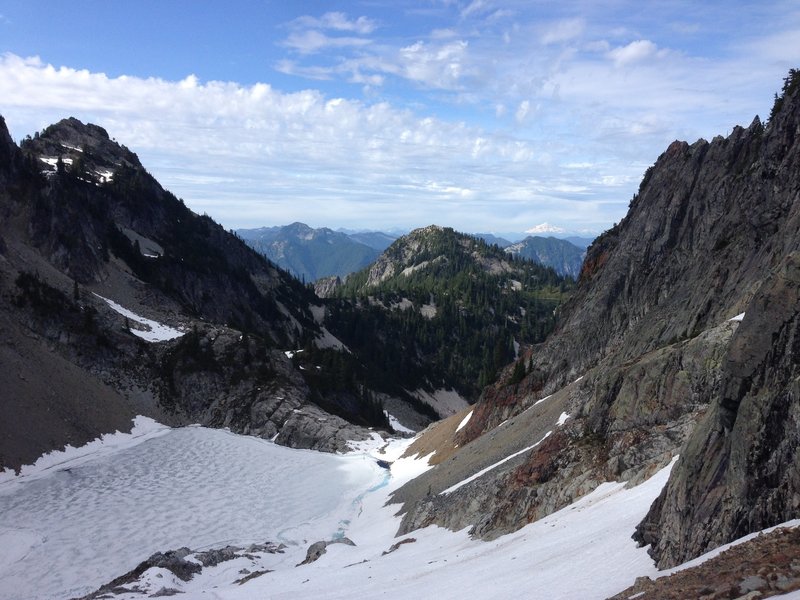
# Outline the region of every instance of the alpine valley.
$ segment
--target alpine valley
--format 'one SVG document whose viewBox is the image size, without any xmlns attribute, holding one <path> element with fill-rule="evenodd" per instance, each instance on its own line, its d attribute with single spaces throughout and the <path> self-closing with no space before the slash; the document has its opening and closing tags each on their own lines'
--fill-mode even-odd
<svg viewBox="0 0 800 600">
<path fill-rule="evenodd" d="M 68 118 L 15 144 L 0 119 L 0 465 L 0 593 L 4 598 L 146 598 L 182 594 L 187 598 L 626 598 L 800 598 L 800 72 L 791 70 L 766 123 L 757 118 L 723 138 L 672 143 L 647 171 L 625 217 L 584 250 L 563 240 L 531 237 L 507 247 L 436 224 L 391 239 L 294 226 L 233 232 L 191 211 L 148 173 L 134 152 L 111 140 L 103 128 Z"/>
</svg>

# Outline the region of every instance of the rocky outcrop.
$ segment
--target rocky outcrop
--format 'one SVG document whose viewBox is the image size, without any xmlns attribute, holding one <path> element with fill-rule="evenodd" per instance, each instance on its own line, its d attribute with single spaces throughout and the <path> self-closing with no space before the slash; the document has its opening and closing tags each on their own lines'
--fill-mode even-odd
<svg viewBox="0 0 800 600">
<path fill-rule="evenodd" d="M 566 506 L 604 481 L 617 480 L 639 483 L 670 462 L 675 451 L 687 438 L 706 408 L 705 399 L 721 385 L 722 358 L 738 323 L 726 322 L 694 338 L 659 349 L 625 365 L 616 367 L 603 363 L 578 380 L 540 402 L 530 393 L 519 401 L 528 407 L 520 413 L 510 404 L 505 407 L 506 420 L 473 440 L 467 429 L 484 430 L 486 412 L 479 403 L 464 427 L 452 435 L 451 449 L 438 445 L 446 458 L 436 466 L 397 491 L 393 500 L 404 503 L 400 534 L 434 523 L 456 530 L 471 526 L 471 533 L 487 540 L 508 533 Z M 492 465 L 497 465 L 483 475 L 451 491 L 445 491 Z M 428 451 L 424 435 L 408 453 Z M 505 385 L 509 398 L 523 390 L 513 385 Z"/>
<path fill-rule="evenodd" d="M 153 554 L 130 571 L 102 586 L 96 591 L 77 600 L 91 600 L 121 596 L 161 597 L 184 593 L 180 590 L 173 588 L 162 588 L 158 590 L 151 590 L 147 584 L 142 584 L 143 577 L 151 569 L 163 569 L 170 572 L 183 582 L 187 582 L 207 568 L 216 566 L 222 563 L 244 558 L 252 559 L 254 555 L 283 553 L 285 546 L 267 542 L 263 544 L 252 544 L 246 548 L 230 546 L 202 551 L 193 551 L 186 547 Z M 261 571 L 251 575 L 250 579 L 268 572 Z M 245 581 L 249 578 L 245 578 L 239 582 Z"/>
<path fill-rule="evenodd" d="M 343 537 L 327 541 L 319 541 L 310 545 L 307 551 L 306 558 L 300 563 L 296 565 L 297 567 L 310 564 L 317 561 L 320 557 L 326 553 L 328 545 L 339 543 L 352 546 L 355 546 L 355 543 L 347 537 Z"/>
<path fill-rule="evenodd" d="M 698 565 L 653 580 L 648 577 L 639 577 L 634 585 L 614 596 L 610 600 L 683 600 L 689 598 L 708 600 L 720 600 L 732 598 L 755 600 L 775 596 L 782 597 L 792 591 L 800 589 L 800 529 L 780 528 L 734 545 L 720 554 Z"/>
<path fill-rule="evenodd" d="M 795 518 L 800 510 L 800 253 L 794 253 L 762 286 L 751 303 L 725 357 L 723 369 L 723 386 L 715 396 L 712 409 L 692 435 L 666 487 L 637 531 L 637 538 L 643 543 L 652 545 L 651 553 L 662 567 L 672 566 L 738 537 Z"/>
<path fill-rule="evenodd" d="M 757 116 L 748 128 L 736 127 L 727 138 L 717 137 L 711 141 L 673 142 L 647 172 L 624 220 L 594 241 L 588 252 L 576 293 L 562 309 L 556 332 L 534 357 L 543 374 L 545 395 L 577 377 L 604 358 L 612 355 L 621 363 L 664 345 L 691 336 L 743 311 L 765 276 L 789 252 L 800 247 L 796 234 L 800 209 L 796 201 L 800 178 L 800 146 L 796 139 L 800 113 L 800 97 L 796 94 L 784 100 L 781 112 L 765 127 Z"/>
<path fill-rule="evenodd" d="M 342 285 L 342 279 L 338 276 L 331 276 L 318 279 L 314 284 L 314 290 L 316 295 L 320 298 L 329 298 L 335 296 L 336 292 Z"/>
</svg>

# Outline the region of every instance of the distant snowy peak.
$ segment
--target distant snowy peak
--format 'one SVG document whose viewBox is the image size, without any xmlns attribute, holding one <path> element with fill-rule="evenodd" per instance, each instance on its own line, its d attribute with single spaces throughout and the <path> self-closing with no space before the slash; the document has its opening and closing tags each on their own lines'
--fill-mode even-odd
<svg viewBox="0 0 800 600">
<path fill-rule="evenodd" d="M 567 233 L 567 230 L 561 227 L 547 223 L 548 222 L 544 222 L 525 231 L 525 233 L 530 234 L 555 233 L 560 234 Z"/>
</svg>

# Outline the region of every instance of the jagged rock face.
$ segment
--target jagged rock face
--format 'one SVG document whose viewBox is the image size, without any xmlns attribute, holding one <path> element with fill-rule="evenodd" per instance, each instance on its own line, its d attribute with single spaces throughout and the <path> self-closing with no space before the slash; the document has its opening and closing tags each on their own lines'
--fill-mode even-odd
<svg viewBox="0 0 800 600">
<path fill-rule="evenodd" d="M 757 117 L 747 129 L 736 127 L 729 137 L 693 143 L 674 142 L 647 172 L 627 216 L 616 226 L 598 238 L 588 250 L 577 291 L 567 303 L 561 306 L 555 332 L 533 352 L 534 372 L 522 386 L 541 398 L 577 378 L 605 359 L 616 365 L 673 342 L 688 338 L 743 311 L 765 277 L 791 251 L 800 248 L 800 203 L 796 202 L 800 181 L 800 145 L 796 141 L 800 120 L 800 93 L 786 98 L 781 111 L 765 129 Z M 515 410 L 518 400 L 488 388 L 482 408 L 486 428 L 494 427 Z M 482 432 L 473 425 L 469 430 L 473 438 Z"/>
<path fill-rule="evenodd" d="M 799 247 L 797 190 L 800 186 L 799 145 L 794 142 L 800 117 L 800 102 L 797 97 L 786 100 L 781 114 L 765 129 L 757 118 L 747 129 L 736 127 L 728 138 L 717 137 L 711 142 L 673 143 L 648 171 L 625 219 L 590 246 L 575 296 L 563 309 L 557 332 L 537 356 L 547 374 L 547 391 L 553 390 L 581 374 L 603 357 L 613 354 L 622 362 L 675 340 L 686 338 L 744 310 L 768 270 L 775 267 L 787 252 Z"/>
<path fill-rule="evenodd" d="M 335 296 L 336 292 L 342 285 L 342 279 L 338 276 L 332 276 L 319 279 L 314 284 L 314 290 L 316 295 L 320 298 L 330 298 Z"/>
<path fill-rule="evenodd" d="M 676 448 L 682 445 L 706 409 L 705 399 L 720 387 L 722 358 L 738 323 L 726 322 L 694 338 L 649 353 L 620 367 L 603 362 L 582 378 L 537 404 L 533 394 L 524 395 L 525 410 L 519 414 L 510 404 L 506 408 L 507 421 L 474 439 L 470 430 L 485 430 L 483 403 L 476 405 L 468 423 L 451 438 L 456 448 L 448 458 L 394 494 L 396 501 L 405 502 L 400 534 L 434 523 L 456 530 L 471 526 L 471 533 L 487 540 L 508 533 L 564 507 L 606 480 L 640 482 L 670 462 Z M 474 473 L 544 438 L 548 431 L 552 432 L 539 445 L 451 493 L 439 493 Z M 510 400 L 521 387 L 505 384 L 505 390 Z M 571 416 L 561 427 L 556 422 L 564 411 Z"/>
<path fill-rule="evenodd" d="M 725 359 L 723 370 L 724 385 L 715 398 L 713 408 L 693 433 L 666 487 L 637 532 L 637 539 L 653 546 L 651 552 L 661 567 L 673 566 L 738 537 L 797 517 L 800 506 L 800 334 L 800 253 L 793 253 L 775 274 L 765 282 L 747 309 L 746 317 L 734 337 Z"/>
<path fill-rule="evenodd" d="M 38 158 L 40 168 L 46 172 L 55 172 L 56 168 L 53 159 L 59 158 L 70 163 L 82 162 L 84 171 L 102 179 L 111 179 L 119 167 L 123 166 L 142 169 L 142 165 L 136 155 L 125 147 L 110 139 L 106 130 L 94 124 L 85 124 L 72 117 L 46 128 L 42 134 L 23 142 L 22 150 Z"/>
</svg>

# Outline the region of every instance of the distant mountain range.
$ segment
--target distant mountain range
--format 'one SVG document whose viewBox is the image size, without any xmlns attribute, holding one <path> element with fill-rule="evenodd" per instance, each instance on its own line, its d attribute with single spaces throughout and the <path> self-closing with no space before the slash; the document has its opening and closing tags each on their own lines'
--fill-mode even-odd
<svg viewBox="0 0 800 600">
<path fill-rule="evenodd" d="M 325 228 L 314 229 L 303 223 L 296 222 L 286 226 L 266 227 L 254 229 L 238 229 L 236 234 L 255 250 L 300 279 L 311 282 L 324 277 L 335 276 L 343 277 L 372 263 L 396 238 L 383 232 L 364 232 L 349 234 Z"/>
<path fill-rule="evenodd" d="M 585 247 L 580 247 L 567 240 L 551 237 L 529 236 L 523 240 L 505 247 L 505 251 L 520 257 L 529 259 L 540 264 L 552 267 L 557 273 L 577 279 L 581 269 L 586 252 Z"/>
<path fill-rule="evenodd" d="M 372 264 L 398 237 L 392 233 L 373 231 L 334 230 L 327 228 L 312 228 L 304 223 L 296 222 L 289 225 L 236 230 L 236 234 L 251 247 L 301 280 L 311 282 L 330 277 L 343 278 Z M 586 249 L 593 239 L 576 237 L 561 239 L 555 237 L 529 236 L 515 243 L 508 239 L 491 233 L 477 233 L 472 236 L 522 257 L 552 268 L 560 275 L 577 278 Z"/>
</svg>

